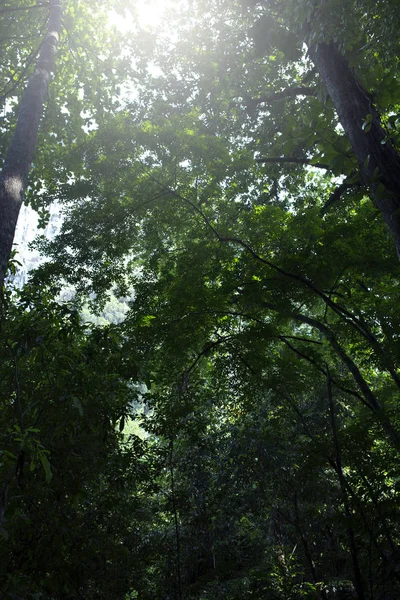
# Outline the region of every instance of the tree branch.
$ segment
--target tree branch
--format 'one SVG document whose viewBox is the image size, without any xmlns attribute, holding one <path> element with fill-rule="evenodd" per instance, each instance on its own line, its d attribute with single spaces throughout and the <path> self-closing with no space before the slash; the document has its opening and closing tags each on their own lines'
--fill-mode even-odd
<svg viewBox="0 0 400 600">
<path fill-rule="evenodd" d="M 317 93 L 317 89 L 314 87 L 299 86 L 295 87 L 290 87 L 278 92 L 271 93 L 271 94 L 254 98 L 248 95 L 243 95 L 247 110 L 250 116 L 254 114 L 259 104 L 269 104 L 278 100 L 296 97 L 300 95 L 305 96 L 311 96 L 315 97 Z"/>
<path fill-rule="evenodd" d="M 327 368 L 324 368 L 320 365 L 312 358 L 308 355 L 300 351 L 287 340 L 288 336 L 280 336 L 279 339 L 283 342 L 296 354 L 301 358 L 305 360 L 315 367 L 319 372 L 326 376 L 328 372 Z M 332 378 L 331 379 L 332 383 L 341 391 L 350 395 L 356 398 L 360 401 L 371 410 L 373 409 L 368 402 L 357 392 L 349 388 L 342 386 L 339 382 Z"/>
<path fill-rule="evenodd" d="M 358 367 L 342 347 L 333 333 L 327 326 L 314 319 L 298 313 L 286 315 L 295 320 L 309 325 L 320 331 L 328 341 L 332 348 L 353 377 L 368 404 L 376 416 L 387 436 L 397 450 L 400 451 L 400 438 L 398 432 L 393 426 L 391 422 L 377 398 L 362 375 Z M 270 303 L 264 302 L 263 305 L 282 314 L 280 308 Z"/>
<path fill-rule="evenodd" d="M 322 163 L 317 163 L 313 164 L 311 159 L 304 157 L 261 157 L 255 159 L 255 162 L 262 164 L 268 164 L 291 163 L 303 165 L 309 165 L 313 167 L 329 170 L 330 166 L 326 164 Z"/>
<path fill-rule="evenodd" d="M 310 87 L 301 86 L 297 87 L 291 87 L 287 88 L 283 91 L 274 93 L 269 96 L 259 98 L 259 102 L 267 102 L 276 100 L 288 97 L 295 97 L 299 95 L 310 96 L 316 96 L 317 90 L 315 87 Z"/>
<path fill-rule="evenodd" d="M 382 362 L 382 366 L 389 372 L 396 385 L 400 388 L 400 379 L 390 357 L 388 357 L 373 333 L 368 328 L 362 317 L 358 317 L 335 302 L 328 296 L 317 288 L 311 280 L 306 277 L 289 272 L 259 255 L 250 245 L 239 238 L 227 236 L 222 236 L 212 224 L 210 220 L 199 207 L 190 200 L 167 186 L 159 182 L 154 176 L 150 174 L 150 178 L 173 196 L 181 200 L 193 208 L 194 211 L 201 216 L 207 226 L 221 243 L 233 243 L 238 245 L 249 252 L 252 257 L 271 268 L 284 277 L 297 281 L 307 287 L 320 298 L 346 323 L 352 326 L 365 339 L 369 342 Z M 325 325 L 321 324 L 321 326 L 327 329 Z M 355 378 L 358 384 L 360 382 Z M 350 357 L 346 357 L 351 361 Z"/>
<path fill-rule="evenodd" d="M 276 339 L 283 342 L 296 354 L 310 363 L 321 373 L 326 376 L 328 371 L 320 365 L 311 357 L 294 347 L 288 340 L 293 339 L 307 343 L 322 345 L 319 341 L 297 336 L 283 335 L 271 335 L 271 339 Z M 264 327 L 265 321 L 253 315 L 237 311 L 227 310 L 204 310 L 202 311 L 191 311 L 169 323 L 170 324 L 181 321 L 186 318 L 192 315 L 206 314 L 227 315 L 243 318 L 247 320 L 253 321 Z M 334 379 L 331 378 L 334 385 L 340 390 L 356 398 L 367 406 L 371 411 L 374 408 L 356 391 L 344 386 Z M 213 346 L 217 346 L 220 342 L 229 341 L 234 337 L 230 335 L 207 347 L 207 351 Z M 196 359 L 194 363 L 190 366 L 189 371 L 193 370 L 202 355 L 201 353 Z M 264 303 L 262 304 L 273 310 L 279 310 L 271 304 Z M 246 364 L 255 375 L 255 371 Z"/>
<path fill-rule="evenodd" d="M 191 371 L 193 371 L 197 364 L 203 356 L 205 356 L 211 352 L 215 348 L 219 345 L 233 338 L 233 336 L 229 335 L 221 338 L 215 341 L 211 341 L 206 343 L 201 351 L 197 355 L 196 359 L 194 361 L 186 371 L 184 374 L 189 375 Z"/>
<path fill-rule="evenodd" d="M 348 190 L 354 188 L 361 188 L 361 182 L 355 182 L 351 183 L 351 179 L 353 179 L 353 174 L 351 176 L 347 178 L 333 191 L 321 210 L 322 215 L 326 214 L 332 205 L 341 198 L 342 195 Z"/>
</svg>

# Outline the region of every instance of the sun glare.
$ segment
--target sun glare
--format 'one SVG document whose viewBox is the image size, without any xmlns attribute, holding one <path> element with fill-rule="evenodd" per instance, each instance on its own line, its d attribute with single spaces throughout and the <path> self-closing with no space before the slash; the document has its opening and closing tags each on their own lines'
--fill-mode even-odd
<svg viewBox="0 0 400 600">
<path fill-rule="evenodd" d="M 161 22 L 164 16 L 172 4 L 166 0 L 137 0 L 133 3 L 134 9 L 133 13 L 126 12 L 125 16 L 121 16 L 113 11 L 110 17 L 110 21 L 114 25 L 123 33 L 128 32 L 134 25 L 134 15 L 136 11 L 139 26 L 143 29 L 148 30 L 156 28 Z"/>
</svg>

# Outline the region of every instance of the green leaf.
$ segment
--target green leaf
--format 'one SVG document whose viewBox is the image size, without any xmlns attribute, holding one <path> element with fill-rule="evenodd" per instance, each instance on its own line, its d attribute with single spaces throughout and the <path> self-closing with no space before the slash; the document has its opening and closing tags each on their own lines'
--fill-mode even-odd
<svg viewBox="0 0 400 600">
<path fill-rule="evenodd" d="M 83 407 L 81 401 L 75 396 L 71 396 L 73 404 L 77 409 L 81 417 L 84 413 Z"/>
<path fill-rule="evenodd" d="M 378 199 L 382 199 L 385 195 L 386 190 L 385 186 L 382 182 L 378 184 L 376 190 L 376 194 Z"/>
<path fill-rule="evenodd" d="M 39 458 L 42 464 L 45 474 L 46 483 L 50 483 L 50 482 L 52 478 L 52 474 L 50 464 L 44 452 L 39 453 Z"/>
</svg>

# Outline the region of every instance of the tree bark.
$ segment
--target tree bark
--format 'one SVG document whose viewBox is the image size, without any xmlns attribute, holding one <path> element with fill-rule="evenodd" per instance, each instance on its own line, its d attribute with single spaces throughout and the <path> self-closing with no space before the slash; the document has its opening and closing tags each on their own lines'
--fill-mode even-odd
<svg viewBox="0 0 400 600">
<path fill-rule="evenodd" d="M 39 124 L 42 113 L 44 103 L 47 99 L 49 83 L 55 63 L 55 55 L 61 29 L 62 13 L 61 0 L 50 0 L 50 10 L 47 34 L 43 42 L 34 73 L 28 83 L 20 104 L 17 122 L 14 134 L 6 156 L 0 178 L 0 288 L 2 288 L 10 257 L 19 213 L 23 200 L 28 181 L 29 171 L 34 155 Z"/>
<path fill-rule="evenodd" d="M 400 259 L 400 155 L 387 137 L 386 133 L 382 126 L 379 114 L 374 105 L 369 95 L 357 80 L 344 57 L 340 53 L 334 44 L 319 43 L 315 46 L 309 46 L 309 54 L 315 65 L 326 87 L 337 113 L 341 124 L 350 141 L 359 166 L 362 181 L 369 187 L 373 202 L 380 211 L 386 224 L 394 238 L 398 255 Z M 363 123 L 367 124 L 363 130 Z"/>
</svg>

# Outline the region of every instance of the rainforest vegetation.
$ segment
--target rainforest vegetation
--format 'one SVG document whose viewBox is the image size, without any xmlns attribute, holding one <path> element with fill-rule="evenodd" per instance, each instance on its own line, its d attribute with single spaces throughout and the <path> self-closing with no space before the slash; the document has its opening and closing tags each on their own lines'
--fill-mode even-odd
<svg viewBox="0 0 400 600">
<path fill-rule="evenodd" d="M 4 280 L 0 311 L 0 600 L 397 600 L 400 596 L 400 412 L 400 296 L 400 11 L 396 0 L 60 0 L 3 0 L 0 4 L 0 282 Z M 18 246 L 11 247 L 21 203 L 32 205 L 45 228 L 50 204 L 56 201 L 63 215 L 61 231 L 51 240 L 38 233 L 36 244 L 44 259 L 22 289 L 16 289 L 12 276 L 18 268 Z M 109 300 L 123 309 L 104 320 L 104 306 Z"/>
</svg>

